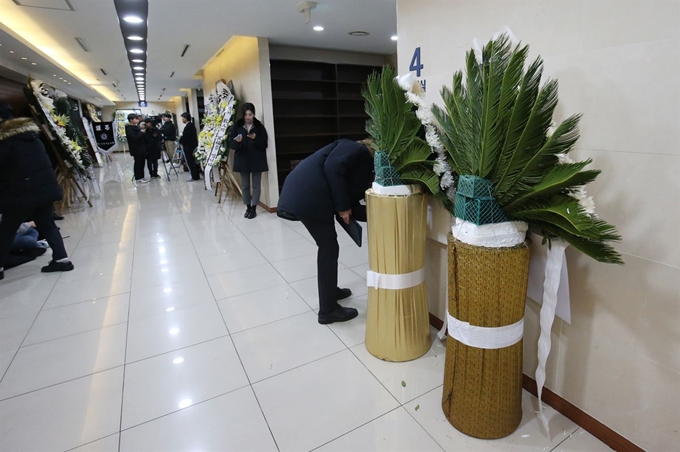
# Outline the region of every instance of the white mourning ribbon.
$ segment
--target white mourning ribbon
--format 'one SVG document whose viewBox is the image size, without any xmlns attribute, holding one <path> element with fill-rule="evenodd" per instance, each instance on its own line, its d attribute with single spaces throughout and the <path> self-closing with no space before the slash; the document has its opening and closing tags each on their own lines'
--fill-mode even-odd
<svg viewBox="0 0 680 452">
<path fill-rule="evenodd" d="M 498 349 L 508 347 L 514 345 L 522 339 L 524 330 L 524 318 L 513 324 L 500 327 L 483 327 L 471 325 L 470 323 L 459 320 L 447 313 L 448 322 L 447 323 L 449 336 L 465 345 L 476 348 L 485 349 Z"/>
<path fill-rule="evenodd" d="M 555 316 L 558 296 L 557 295 L 560 283 L 562 265 L 564 258 L 565 250 L 568 244 L 558 240 L 553 240 L 550 248 L 547 253 L 547 258 L 543 291 L 542 307 L 540 313 L 540 334 L 538 344 L 538 365 L 535 374 L 537 385 L 539 408 L 538 416 L 549 436 L 549 423 L 543 411 L 542 398 L 542 391 L 546 378 L 546 364 L 551 348 L 551 332 L 552 326 Z"/>
<path fill-rule="evenodd" d="M 387 274 L 379 273 L 368 270 L 367 275 L 367 283 L 368 287 L 372 287 L 378 289 L 387 289 L 396 290 L 407 289 L 418 285 L 425 281 L 425 269 L 423 268 L 413 272 L 402 274 Z"/>
</svg>

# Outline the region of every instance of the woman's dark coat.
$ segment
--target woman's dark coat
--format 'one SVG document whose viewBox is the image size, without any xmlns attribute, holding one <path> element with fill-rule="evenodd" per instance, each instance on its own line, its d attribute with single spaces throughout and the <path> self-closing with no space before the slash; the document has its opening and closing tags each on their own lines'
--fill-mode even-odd
<svg viewBox="0 0 680 452">
<path fill-rule="evenodd" d="M 62 199 L 63 193 L 57 181 L 55 173 L 43 144 L 38 136 L 39 128 L 30 118 L 15 118 L 0 122 L 0 213 L 16 210 L 31 210 Z"/>
<path fill-rule="evenodd" d="M 181 136 L 179 142 L 185 154 L 193 153 L 198 146 L 198 138 L 195 125 L 191 122 L 186 123 Z"/>
<path fill-rule="evenodd" d="M 342 139 L 326 146 L 300 162 L 286 179 L 280 195 L 278 210 L 289 213 L 298 218 L 308 220 L 333 222 L 336 213 L 351 210 L 354 218 L 360 221 L 366 221 L 366 208 L 359 203 L 365 196 L 365 192 L 371 185 L 374 179 L 373 157 L 370 152 L 364 145 L 350 140 Z"/>
<path fill-rule="evenodd" d="M 125 126 L 126 137 L 128 144 L 130 155 L 133 157 L 146 158 L 146 147 L 144 135 L 141 131 L 140 126 L 127 123 Z"/>
<path fill-rule="evenodd" d="M 153 127 L 150 128 L 147 126 L 146 130 L 141 134 L 144 138 L 145 147 L 147 152 L 147 158 L 150 160 L 159 160 L 161 156 L 160 148 L 161 144 L 161 133 L 157 128 Z"/>
<path fill-rule="evenodd" d="M 250 132 L 256 135 L 254 140 L 247 137 L 248 133 L 244 127 L 245 121 L 242 117 L 234 125 L 230 133 L 229 145 L 231 149 L 235 149 L 234 166 L 234 172 L 263 172 L 268 171 L 267 155 L 266 151 L 268 144 L 268 137 L 267 132 L 263 124 L 255 118 L 253 120 L 253 126 Z M 243 140 L 239 143 L 234 140 L 240 133 Z"/>
</svg>

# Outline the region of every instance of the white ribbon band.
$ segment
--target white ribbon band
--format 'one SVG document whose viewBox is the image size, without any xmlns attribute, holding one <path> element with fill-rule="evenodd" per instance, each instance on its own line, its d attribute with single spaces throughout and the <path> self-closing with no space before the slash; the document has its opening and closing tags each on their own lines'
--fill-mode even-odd
<svg viewBox="0 0 680 452">
<path fill-rule="evenodd" d="M 498 349 L 507 347 L 515 344 L 522 339 L 524 330 L 524 319 L 510 325 L 499 327 L 482 327 L 470 325 L 468 322 L 461 321 L 448 314 L 448 333 L 451 337 L 464 344 L 471 347 L 485 349 Z"/>
<path fill-rule="evenodd" d="M 387 274 L 377 273 L 370 270 L 367 271 L 367 283 L 368 287 L 372 287 L 378 289 L 390 289 L 394 290 L 407 289 L 418 285 L 425 281 L 425 274 L 424 267 L 411 273 L 399 274 Z"/>
</svg>

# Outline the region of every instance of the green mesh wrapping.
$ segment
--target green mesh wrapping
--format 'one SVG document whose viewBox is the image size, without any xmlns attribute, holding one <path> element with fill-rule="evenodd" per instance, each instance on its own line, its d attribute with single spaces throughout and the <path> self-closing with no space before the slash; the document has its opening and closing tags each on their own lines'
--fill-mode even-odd
<svg viewBox="0 0 680 452">
<path fill-rule="evenodd" d="M 458 183 L 457 192 L 468 198 L 485 198 L 492 197 L 493 189 L 493 184 L 489 181 L 475 176 L 465 175 L 461 175 Z"/>
<path fill-rule="evenodd" d="M 469 198 L 457 192 L 456 194 L 454 208 L 454 215 L 458 218 L 480 225 L 510 221 L 501 208 L 492 197 L 478 198 Z"/>
<path fill-rule="evenodd" d="M 388 186 L 403 185 L 404 183 L 401 179 L 400 175 L 390 163 L 389 157 L 387 153 L 382 151 L 376 151 L 374 157 L 375 182 L 383 186 Z"/>
</svg>

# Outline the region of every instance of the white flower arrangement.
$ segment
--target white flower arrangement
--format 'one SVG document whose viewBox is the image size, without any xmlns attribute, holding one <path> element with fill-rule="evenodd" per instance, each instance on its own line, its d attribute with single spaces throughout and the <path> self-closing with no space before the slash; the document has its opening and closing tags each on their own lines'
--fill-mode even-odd
<svg viewBox="0 0 680 452">
<path fill-rule="evenodd" d="M 428 144 L 437 155 L 433 170 L 440 180 L 440 188 L 445 191 L 450 200 L 455 196 L 455 180 L 450 166 L 446 157 L 446 152 L 439 139 L 435 125 L 435 119 L 430 109 L 427 105 L 423 97 L 423 92 L 413 73 L 408 74 L 397 77 L 397 81 L 401 88 L 404 89 L 407 102 L 417 107 L 416 115 L 424 126 L 426 131 L 425 138 Z"/>
<path fill-rule="evenodd" d="M 68 137 L 65 126 L 68 122 L 68 117 L 57 115 L 55 109 L 53 100 L 42 93 L 41 86 L 43 82 L 33 79 L 30 83 L 32 89 L 52 130 L 56 133 L 64 149 L 68 151 L 66 158 L 67 163 L 75 167 L 80 174 L 85 174 L 86 170 L 82 158 L 82 152 L 86 152 L 82 147 Z"/>
</svg>

